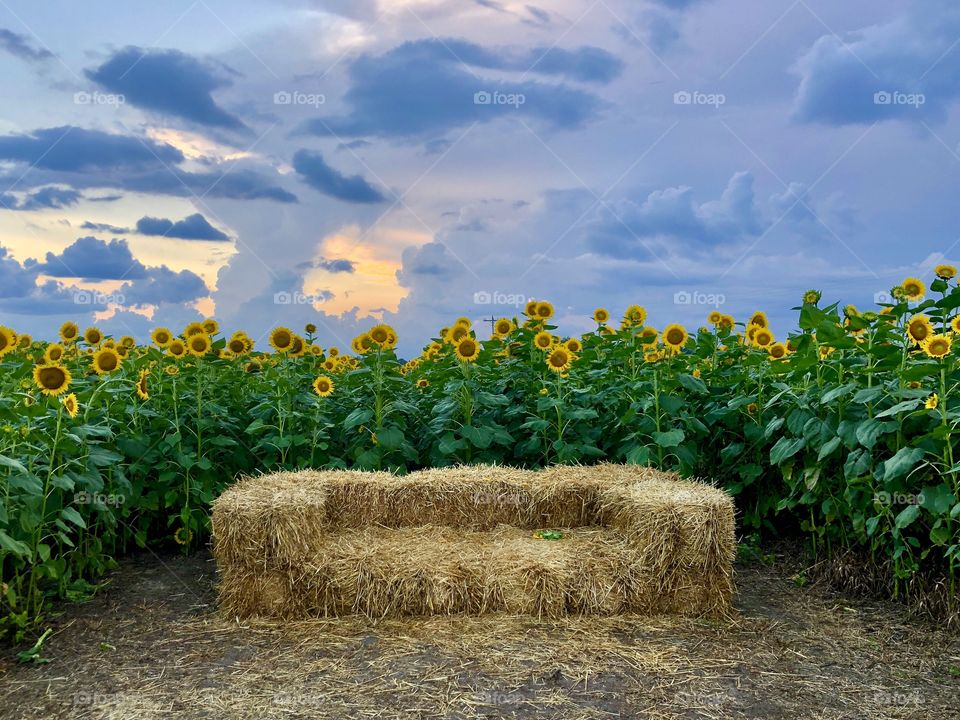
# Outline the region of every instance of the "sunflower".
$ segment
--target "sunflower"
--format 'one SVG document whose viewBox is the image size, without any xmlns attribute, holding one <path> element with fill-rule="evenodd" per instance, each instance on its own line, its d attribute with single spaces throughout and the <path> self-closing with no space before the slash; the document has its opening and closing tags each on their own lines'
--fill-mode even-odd
<svg viewBox="0 0 960 720">
<path fill-rule="evenodd" d="M 70 417 L 73 418 L 77 416 L 79 408 L 77 399 L 75 394 L 71 393 L 62 399 L 62 403 L 65 410 Z"/>
<path fill-rule="evenodd" d="M 179 374 L 179 368 L 174 365 L 168 365 L 164 370 L 167 375 L 171 376 L 175 376 Z"/>
<path fill-rule="evenodd" d="M 825 359 L 834 352 L 834 348 L 827 345 L 822 345 L 818 348 L 818 352 L 820 359 Z"/>
<path fill-rule="evenodd" d="M 623 324 L 625 328 L 635 325 L 642 325 L 645 321 L 647 317 L 647 310 L 641 306 L 632 303 L 625 311 Z"/>
<path fill-rule="evenodd" d="M 316 325 L 312 323 L 306 323 L 304 327 L 304 332 L 308 334 L 312 334 L 316 333 L 317 329 Z"/>
<path fill-rule="evenodd" d="M 759 347 L 765 348 L 771 345 L 774 341 L 773 333 L 765 327 L 758 327 L 753 336 L 754 343 Z"/>
<path fill-rule="evenodd" d="M 309 347 L 309 352 L 315 356 L 319 356 L 323 354 L 323 350 L 322 346 L 310 344 Z"/>
<path fill-rule="evenodd" d="M 247 373 L 255 373 L 259 372 L 262 368 L 261 364 L 257 360 L 253 360 L 244 365 L 244 371 Z"/>
<path fill-rule="evenodd" d="M 388 342 L 392 329 L 388 326 L 384 324 L 376 324 L 369 331 L 370 338 L 379 345 L 386 346 Z M 464 318 L 462 318 L 456 322 L 459 324 L 461 320 L 467 320 Z M 470 328 L 468 319 L 467 322 L 466 328 Z"/>
<path fill-rule="evenodd" d="M 927 356 L 935 358 L 943 358 L 950 354 L 952 345 L 952 339 L 947 335 L 930 335 L 922 342 L 922 349 Z"/>
<path fill-rule="evenodd" d="M 141 370 L 139 377 L 136 384 L 136 392 L 140 399 L 145 400 L 149 400 L 148 382 L 149 374 L 149 370 Z"/>
<path fill-rule="evenodd" d="M 167 352 L 173 357 L 177 359 L 181 359 L 187 354 L 188 350 L 186 345 L 181 339 L 173 339 L 167 347 Z"/>
<path fill-rule="evenodd" d="M 644 353 L 644 361 L 647 363 L 654 363 L 658 361 L 661 357 L 660 353 L 655 350 L 649 350 Z"/>
<path fill-rule="evenodd" d="M 18 336 L 17 341 L 17 347 L 22 350 L 26 350 L 30 348 L 33 342 L 32 336 L 28 334 L 23 334 Z"/>
<path fill-rule="evenodd" d="M 154 344 L 161 348 L 167 348 L 173 339 L 172 331 L 165 327 L 157 327 L 151 333 L 151 339 Z"/>
<path fill-rule="evenodd" d="M 776 360 L 783 359 L 787 354 L 787 349 L 785 345 L 776 341 L 768 347 L 768 353 L 771 358 Z"/>
<path fill-rule="evenodd" d="M 689 336 L 687 331 L 682 325 L 676 324 L 671 324 L 665 328 L 662 335 L 664 344 L 675 352 L 680 350 L 686 343 Z"/>
<path fill-rule="evenodd" d="M 746 407 L 747 412 L 752 415 L 756 414 L 758 410 L 758 407 L 756 403 L 749 403 Z"/>
<path fill-rule="evenodd" d="M 94 355 L 92 361 L 92 366 L 95 372 L 100 375 L 108 374 L 117 370 L 121 364 L 121 360 L 120 356 L 115 349 L 104 347 L 97 351 Z"/>
<path fill-rule="evenodd" d="M 461 340 L 468 335 L 470 331 L 466 328 L 459 325 L 454 325 L 447 334 L 447 341 L 456 344 Z"/>
<path fill-rule="evenodd" d="M 67 345 L 76 341 L 79 335 L 79 328 L 74 322 L 67 321 L 60 326 L 59 335 L 62 341 Z"/>
<path fill-rule="evenodd" d="M 546 350 L 552 347 L 554 343 L 553 335 L 546 331 L 541 331 L 534 336 L 534 345 L 541 350 Z"/>
<path fill-rule="evenodd" d="M 17 344 L 17 337 L 15 332 L 11 329 L 4 326 L 0 326 L 0 358 L 7 354 L 16 350 Z"/>
<path fill-rule="evenodd" d="M 244 336 L 235 334 L 229 341 L 225 347 L 236 356 L 242 355 L 248 352 L 248 339 Z"/>
<path fill-rule="evenodd" d="M 472 328 L 472 321 L 468 318 L 463 316 L 456 319 L 454 323 L 455 326 L 461 326 L 469 330 Z"/>
<path fill-rule="evenodd" d="M 133 348 L 136 343 L 135 339 L 132 336 L 126 335 L 121 337 L 119 344 L 123 347 L 128 348 Z"/>
<path fill-rule="evenodd" d="M 186 339 L 193 335 L 200 334 L 207 334 L 204 322 L 191 322 L 184 328 L 183 335 Z"/>
<path fill-rule="evenodd" d="M 582 344 L 580 340 L 576 338 L 570 338 L 564 343 L 567 349 L 571 352 L 575 354 L 582 352 Z"/>
<path fill-rule="evenodd" d="M 592 316 L 597 323 L 602 325 L 608 322 L 610 318 L 609 310 L 601 307 L 595 309 Z"/>
<path fill-rule="evenodd" d="M 103 340 L 103 335 L 100 329 L 93 326 L 86 328 L 83 336 L 86 343 L 91 346 L 98 346 Z"/>
<path fill-rule="evenodd" d="M 327 376 L 318 376 L 313 384 L 313 389 L 319 397 L 327 397 L 333 393 L 334 385 L 331 379 Z"/>
<path fill-rule="evenodd" d="M 645 326 L 639 334 L 640 339 L 642 344 L 648 345 L 655 344 L 659 337 L 659 333 L 656 328 L 649 326 Z"/>
<path fill-rule="evenodd" d="M 899 285 L 902 289 L 904 297 L 908 300 L 916 302 L 922 300 L 926 292 L 926 286 L 921 280 L 912 277 L 908 277 Z"/>
<path fill-rule="evenodd" d="M 514 325 L 512 321 L 505 318 L 501 318 L 495 322 L 494 329 L 494 334 L 501 337 L 508 335 L 513 331 Z"/>
<path fill-rule="evenodd" d="M 116 347 L 116 343 L 113 339 L 108 339 L 103 342 L 102 347 L 113 349 L 117 348 Z"/>
<path fill-rule="evenodd" d="M 569 349 L 562 345 L 553 349 L 546 358 L 547 367 L 552 371 L 558 373 L 566 372 L 570 367 L 572 362 L 573 356 Z"/>
<path fill-rule="evenodd" d="M 429 386 L 429 382 L 426 378 L 421 378 L 416 381 L 416 387 L 421 390 L 426 388 Z"/>
<path fill-rule="evenodd" d="M 767 317 L 765 313 L 761 311 L 758 311 L 753 314 L 748 322 L 748 326 L 751 325 L 756 325 L 760 327 L 765 328 L 769 327 L 769 322 Z"/>
<path fill-rule="evenodd" d="M 37 387 L 44 395 L 53 396 L 57 396 L 67 391 L 72 380 L 71 374 L 66 368 L 56 364 L 50 363 L 35 366 L 33 372 L 33 378 Z"/>
<path fill-rule="evenodd" d="M 857 317 L 861 314 L 854 304 L 847 304 L 844 308 L 844 313 L 848 318 L 853 317 Z"/>
<path fill-rule="evenodd" d="M 533 300 L 529 300 L 525 305 L 524 314 L 529 317 L 535 317 L 537 309 L 537 301 Z"/>
<path fill-rule="evenodd" d="M 208 318 L 201 323 L 206 333 L 211 336 L 216 335 L 219 331 L 219 326 L 218 322 L 214 319 Z"/>
<path fill-rule="evenodd" d="M 330 347 L 327 351 L 327 355 L 330 357 L 336 357 L 339 355 L 339 351 L 337 347 Z"/>
<path fill-rule="evenodd" d="M 733 329 L 735 324 L 735 320 L 733 316 L 724 314 L 718 324 L 719 329 L 728 330 L 728 331 Z"/>
<path fill-rule="evenodd" d="M 64 352 L 64 347 L 56 342 L 47 346 L 44 354 L 44 358 L 47 363 L 57 363 L 63 358 Z"/>
<path fill-rule="evenodd" d="M 202 357 L 210 352 L 212 344 L 209 336 L 204 333 L 197 333 L 187 337 L 187 346 L 190 353 L 197 357 Z"/>
<path fill-rule="evenodd" d="M 803 304 L 816 305 L 820 300 L 822 296 L 821 292 L 814 289 L 806 291 L 803 295 L 802 300 Z"/>
<path fill-rule="evenodd" d="M 293 334 L 291 330 L 285 327 L 280 326 L 272 330 L 269 337 L 269 344 L 278 352 L 284 353 L 289 350 L 293 342 Z"/>
<path fill-rule="evenodd" d="M 914 315 L 908 323 L 906 331 L 908 336 L 913 340 L 915 344 L 920 344 L 928 337 L 933 334 L 933 328 L 928 316 L 924 315 Z"/>
<path fill-rule="evenodd" d="M 457 358 L 464 362 L 474 362 L 480 354 L 480 344 L 473 338 L 468 336 L 463 338 L 457 343 L 455 351 Z"/>
<path fill-rule="evenodd" d="M 307 347 L 305 340 L 299 334 L 294 334 L 292 343 L 290 349 L 287 353 L 289 357 L 299 357 L 303 355 L 307 352 Z"/>
<path fill-rule="evenodd" d="M 929 410 L 933 410 L 937 408 L 939 404 L 939 398 L 938 394 L 934 393 L 927 398 L 925 404 L 925 408 Z"/>
<path fill-rule="evenodd" d="M 322 364 L 324 369 L 330 372 L 334 372 L 338 369 L 338 365 L 337 361 L 331 358 L 327 358 Z"/>
<path fill-rule="evenodd" d="M 956 276 L 958 271 L 955 266 L 944 264 L 935 266 L 934 273 L 940 278 L 944 280 L 952 279 Z"/>
<path fill-rule="evenodd" d="M 177 544 L 184 546 L 189 545 L 193 538 L 193 533 L 189 528 L 182 526 L 176 530 L 173 537 Z"/>
<path fill-rule="evenodd" d="M 953 317 L 953 319 L 949 322 L 954 333 L 960 333 L 960 315 Z"/>
<path fill-rule="evenodd" d="M 554 309 L 551 303 L 545 301 L 541 301 L 536 303 L 536 309 L 535 313 L 536 317 L 542 320 L 547 320 L 553 317 L 554 313 Z"/>
<path fill-rule="evenodd" d="M 707 318 L 708 322 L 716 326 L 719 325 L 724 315 L 718 310 L 713 310 L 708 314 Z"/>
</svg>

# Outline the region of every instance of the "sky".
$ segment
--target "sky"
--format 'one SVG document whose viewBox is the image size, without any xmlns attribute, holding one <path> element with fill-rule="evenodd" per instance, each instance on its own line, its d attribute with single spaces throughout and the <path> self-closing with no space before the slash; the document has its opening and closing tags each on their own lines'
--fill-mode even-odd
<svg viewBox="0 0 960 720">
<path fill-rule="evenodd" d="M 402 352 L 413 354 L 455 318 L 513 317 L 529 298 L 551 300 L 564 334 L 590 331 L 592 309 L 607 306 L 616 317 L 631 302 L 648 307 L 651 324 L 699 326 L 714 306 L 741 319 L 756 309 L 766 310 L 779 334 L 793 328 L 802 291 L 819 288 L 827 301 L 871 305 L 909 274 L 929 278 L 933 265 L 959 259 L 960 95 L 960 6 L 950 0 L 895 2 L 891 0 L 580 0 L 178 0 L 149 4 L 101 0 L 80 12 L 68 1 L 1 0 L 0 25 L 0 324 L 49 339 L 66 319 L 143 339 L 158 325 L 175 328 L 213 314 L 228 331 L 243 329 L 260 342 L 275 325 L 317 324 L 320 344 L 347 347 L 353 335 L 380 320 L 397 327 Z"/>
</svg>

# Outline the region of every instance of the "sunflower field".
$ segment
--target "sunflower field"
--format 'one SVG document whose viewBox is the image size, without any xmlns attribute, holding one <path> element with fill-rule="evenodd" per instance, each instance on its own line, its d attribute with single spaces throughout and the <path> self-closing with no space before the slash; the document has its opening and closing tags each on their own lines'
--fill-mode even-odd
<svg viewBox="0 0 960 720">
<path fill-rule="evenodd" d="M 675 324 L 656 329 L 641 306 L 630 306 L 616 322 L 604 307 L 593 312 L 596 330 L 579 337 L 558 337 L 549 302 L 529 302 L 522 317 L 500 319 L 483 334 L 464 317 L 441 329 L 416 359 L 398 358 L 394 329 L 380 323 L 353 340 L 351 348 L 320 347 L 311 324 L 300 334 L 282 326 L 269 333 L 270 348 L 257 349 L 244 331 L 226 335 L 212 318 L 181 330 L 154 329 L 149 345 L 64 323 L 57 341 L 40 341 L 0 326 L 0 637 L 22 639 L 41 623 L 52 599 L 82 600 L 95 590 L 97 579 L 124 552 L 176 543 L 186 551 L 207 541 L 209 504 L 240 473 L 308 467 L 386 469 L 401 473 L 423 467 L 482 462 L 532 467 L 555 463 L 624 462 L 649 465 L 715 480 L 735 496 L 744 536 L 799 536 L 818 559 L 854 550 L 885 569 L 893 594 L 908 594 L 915 575 L 938 577 L 954 610 L 960 551 L 960 467 L 955 452 L 960 403 L 960 370 L 952 344 L 960 331 L 960 291 L 953 266 L 939 266 L 930 286 L 910 277 L 892 291 L 893 302 L 869 310 L 823 304 L 817 290 L 803 294 L 796 330 L 778 340 L 762 311 L 739 320 L 715 310 L 695 332 Z"/>
</svg>

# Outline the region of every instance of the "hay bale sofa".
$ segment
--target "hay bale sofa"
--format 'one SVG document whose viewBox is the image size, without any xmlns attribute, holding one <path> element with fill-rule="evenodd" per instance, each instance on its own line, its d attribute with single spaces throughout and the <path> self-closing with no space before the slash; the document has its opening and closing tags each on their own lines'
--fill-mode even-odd
<svg viewBox="0 0 960 720">
<path fill-rule="evenodd" d="M 373 472 L 339 471 L 285 472 L 241 479 L 215 501 L 212 518 L 214 551 L 219 571 L 219 602 L 223 611 L 234 617 L 265 616 L 292 619 L 360 614 L 375 618 L 404 615 L 510 613 L 552 618 L 572 614 L 662 613 L 717 616 L 726 613 L 731 600 L 734 545 L 734 509 L 730 497 L 717 488 L 644 467 L 606 464 L 589 467 L 555 466 L 538 472 L 495 466 L 471 466 L 415 472 L 404 476 Z"/>
</svg>

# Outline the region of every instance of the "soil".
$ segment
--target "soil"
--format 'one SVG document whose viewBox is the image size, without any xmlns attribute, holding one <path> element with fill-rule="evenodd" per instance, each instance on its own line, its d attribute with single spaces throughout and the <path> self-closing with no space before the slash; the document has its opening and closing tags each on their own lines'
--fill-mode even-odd
<svg viewBox="0 0 960 720">
<path fill-rule="evenodd" d="M 752 718 L 770 720 L 781 718 L 960 718 L 960 636 L 909 616 L 901 604 L 845 598 L 826 587 L 795 582 L 796 564 L 780 559 L 738 565 L 736 613 L 722 621 L 659 617 L 571 618 L 560 622 L 511 617 L 439 617 L 373 622 L 359 618 L 290 623 L 235 621 L 216 613 L 214 564 L 207 553 L 189 557 L 144 555 L 125 560 L 104 589 L 88 603 L 65 606 L 50 625 L 55 630 L 42 649 L 50 664 L 19 665 L 8 647 L 0 660 L 0 718 L 165 718 Z"/>
</svg>

